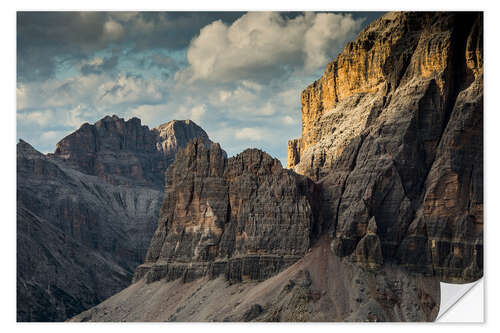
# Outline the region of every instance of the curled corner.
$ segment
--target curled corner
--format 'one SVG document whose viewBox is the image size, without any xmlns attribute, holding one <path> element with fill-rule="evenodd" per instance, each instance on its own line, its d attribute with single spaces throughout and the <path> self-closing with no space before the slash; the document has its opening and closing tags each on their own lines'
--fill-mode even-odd
<svg viewBox="0 0 500 333">
<path fill-rule="evenodd" d="M 484 322 L 484 283 L 483 278 L 479 280 L 471 283 L 463 284 L 458 284 L 440 283 L 441 295 L 440 310 L 436 319 L 437 322 Z"/>
</svg>

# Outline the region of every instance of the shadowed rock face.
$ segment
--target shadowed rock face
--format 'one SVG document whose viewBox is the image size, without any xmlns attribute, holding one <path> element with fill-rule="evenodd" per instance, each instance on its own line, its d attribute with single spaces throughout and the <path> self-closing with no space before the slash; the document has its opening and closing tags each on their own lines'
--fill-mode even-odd
<svg viewBox="0 0 500 333">
<path fill-rule="evenodd" d="M 61 141 L 54 154 L 43 155 L 21 139 L 17 147 L 17 321 L 62 321 L 96 304 L 127 286 L 132 279 L 134 270 L 143 261 L 156 226 L 163 197 L 164 172 L 178 149 L 184 147 L 188 140 L 199 135 L 202 142 L 209 142 L 206 133 L 191 121 L 172 121 L 151 131 L 136 118 L 128 121 L 114 117 L 107 117 L 93 125 L 84 125 L 78 130 Z"/>
<path fill-rule="evenodd" d="M 84 245 L 49 222 L 37 216 L 18 202 L 17 213 L 17 321 L 62 321 L 87 309 L 127 286 L 131 278 L 130 265 L 118 265 L 116 258 L 100 250 Z"/>
<path fill-rule="evenodd" d="M 146 126 L 142 126 L 139 118 L 132 118 L 127 121 L 116 116 L 107 116 L 92 125 L 85 123 L 76 131 L 60 141 L 52 157 L 65 161 L 74 168 L 84 173 L 97 176 L 109 183 L 118 185 L 125 184 L 142 185 L 152 187 L 162 188 L 164 184 L 164 173 L 166 169 L 173 161 L 177 150 L 183 147 L 193 138 L 199 138 L 206 143 L 210 142 L 206 132 L 190 120 L 182 121 L 171 121 L 151 130 Z"/>
<path fill-rule="evenodd" d="M 145 276 L 148 282 L 164 278 L 171 280 L 182 277 L 186 282 L 208 275 L 215 277 L 222 274 L 231 280 L 240 281 L 249 279 L 264 280 L 302 257 L 310 246 L 310 236 L 313 226 L 313 215 L 310 203 L 314 194 L 313 182 L 284 168 L 279 161 L 256 149 L 249 149 L 228 160 L 218 144 L 212 144 L 208 147 L 200 140 L 195 140 L 179 153 L 166 174 L 165 196 L 157 228 L 146 257 L 146 262 L 137 269 L 135 276 L 136 281 Z"/>
<path fill-rule="evenodd" d="M 368 26 L 328 65 L 322 77 L 302 92 L 302 138 L 290 141 L 288 167 L 317 181 L 321 192 L 320 226 L 334 236 L 332 247 L 339 256 L 354 256 L 359 263 L 389 262 L 398 263 L 418 272 L 436 275 L 448 282 L 470 282 L 482 277 L 483 183 L 482 169 L 483 107 L 482 13 L 410 13 L 388 13 Z M 378 228 L 375 235 L 369 235 L 367 228 L 374 217 Z"/>
</svg>

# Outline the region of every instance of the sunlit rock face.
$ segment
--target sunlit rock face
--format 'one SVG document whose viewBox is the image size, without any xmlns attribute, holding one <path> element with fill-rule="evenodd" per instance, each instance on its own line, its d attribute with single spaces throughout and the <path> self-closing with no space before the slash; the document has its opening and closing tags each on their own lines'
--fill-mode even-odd
<svg viewBox="0 0 500 333">
<path fill-rule="evenodd" d="M 397 262 L 419 272 L 437 275 L 448 282 L 471 282 L 482 276 L 483 194 L 483 68 L 482 45 L 483 19 L 481 13 L 388 13 L 368 26 L 328 65 L 322 77 L 302 92 L 302 137 L 289 142 L 288 167 L 315 180 L 322 188 L 321 226 L 335 236 L 332 246 L 338 255 L 345 256 L 365 251 L 367 228 L 370 220 L 375 217 L 382 250 L 381 261 Z"/>
</svg>

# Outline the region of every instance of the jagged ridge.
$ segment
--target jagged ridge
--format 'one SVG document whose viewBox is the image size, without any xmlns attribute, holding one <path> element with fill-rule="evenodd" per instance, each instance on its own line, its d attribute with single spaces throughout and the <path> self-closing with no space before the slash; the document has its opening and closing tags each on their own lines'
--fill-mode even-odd
<svg viewBox="0 0 500 333">
<path fill-rule="evenodd" d="M 199 140 L 195 140 L 178 154 L 175 161 L 166 173 L 165 196 L 157 228 L 146 257 L 146 262 L 137 269 L 134 280 L 138 280 L 145 276 L 149 283 L 164 278 L 172 280 L 182 277 L 184 281 L 191 281 L 206 275 L 213 277 L 223 274 L 231 281 L 240 281 L 250 279 L 264 280 L 302 257 L 310 246 L 310 235 L 313 224 L 313 216 L 310 202 L 314 194 L 313 183 L 304 177 L 282 168 L 280 161 L 257 149 L 249 149 L 228 160 L 218 144 L 211 144 L 208 148 Z"/>
<path fill-rule="evenodd" d="M 128 184 L 152 186 L 163 188 L 164 182 L 164 172 L 173 161 L 178 150 L 184 147 L 193 138 L 200 138 L 208 145 L 210 141 L 205 131 L 191 120 L 174 120 L 151 129 L 141 124 L 141 120 L 135 117 L 126 121 L 114 115 L 107 116 L 93 124 L 84 123 L 79 129 L 58 142 L 55 152 L 49 156 L 66 162 L 73 168 L 90 175 L 95 175 L 107 182 L 113 184 Z"/>
<path fill-rule="evenodd" d="M 208 144 L 209 140 L 205 132 L 191 121 L 172 121 L 150 131 L 137 117 L 127 121 L 114 116 L 102 119 L 93 125 L 85 124 L 78 130 L 60 141 L 54 154 L 43 155 L 21 139 L 17 146 L 17 301 L 17 321 L 62 321 L 96 304 L 127 286 L 132 279 L 135 268 L 143 261 L 156 226 L 163 197 L 163 173 L 177 151 L 186 145 L 191 138 L 198 137 Z"/>
</svg>

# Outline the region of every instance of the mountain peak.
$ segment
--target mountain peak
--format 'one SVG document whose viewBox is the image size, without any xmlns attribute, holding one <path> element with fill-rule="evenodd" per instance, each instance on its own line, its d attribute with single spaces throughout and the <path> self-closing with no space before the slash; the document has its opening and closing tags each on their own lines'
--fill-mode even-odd
<svg viewBox="0 0 500 333">
<path fill-rule="evenodd" d="M 113 184 L 127 184 L 131 182 L 142 184 L 153 184 L 162 187 L 164 179 L 163 173 L 172 162 L 176 152 L 194 138 L 198 138 L 210 143 L 209 137 L 203 129 L 190 120 L 171 121 L 152 129 L 142 124 L 140 119 L 136 117 L 126 120 L 115 115 L 107 115 L 93 124 L 84 123 L 79 129 L 67 136 L 57 143 L 57 148 L 52 156 L 67 163 L 86 174 L 96 175 Z"/>
<path fill-rule="evenodd" d="M 173 151 L 177 152 L 179 148 L 184 147 L 194 138 L 199 138 L 205 142 L 205 144 L 209 144 L 210 140 L 206 132 L 192 120 L 173 120 L 159 126 L 154 129 L 157 132 L 160 139 L 157 145 L 157 149 L 167 155 L 172 155 L 169 153 Z M 173 162 L 172 158 L 171 162 Z"/>
<path fill-rule="evenodd" d="M 24 156 L 22 157 L 35 158 L 43 158 L 44 156 L 43 154 L 39 152 L 31 145 L 22 139 L 19 139 L 19 141 L 17 144 L 17 156 L 19 157 Z"/>
</svg>

